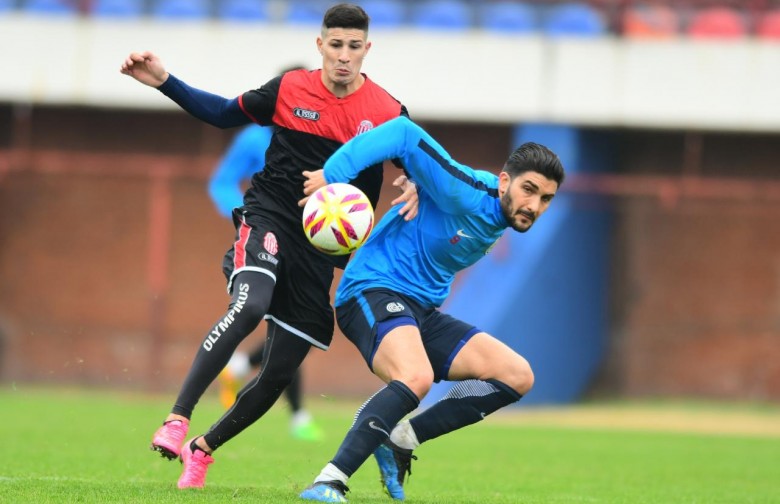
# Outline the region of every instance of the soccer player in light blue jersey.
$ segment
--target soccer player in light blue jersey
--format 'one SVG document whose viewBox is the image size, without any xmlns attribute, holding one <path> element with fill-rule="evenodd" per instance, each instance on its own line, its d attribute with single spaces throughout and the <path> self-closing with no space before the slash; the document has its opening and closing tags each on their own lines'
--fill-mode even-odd
<svg viewBox="0 0 780 504">
<path fill-rule="evenodd" d="M 362 405 L 335 456 L 300 496 L 304 499 L 326 502 L 346 502 L 347 480 L 373 452 L 378 462 L 385 490 L 393 499 L 404 500 L 404 477 L 411 472 L 412 451 L 424 442 L 479 421 L 499 409 L 517 401 L 532 388 L 534 377 L 529 362 L 507 345 L 478 328 L 438 310 L 450 292 L 455 274 L 484 257 L 508 227 L 525 233 L 548 208 L 564 178 L 564 169 L 558 157 L 543 145 L 523 143 L 509 157 L 499 175 L 458 164 L 427 132 L 407 118 L 397 118 L 349 141 L 331 156 L 321 171 L 305 172 L 304 192 L 308 195 L 326 184 L 351 180 L 364 168 L 388 158 L 401 165 L 419 190 L 418 218 L 408 221 L 392 209 L 382 218 L 366 243 L 354 254 L 337 289 L 335 304 L 338 324 L 344 334 L 359 349 L 372 372 L 387 384 Z M 460 382 L 436 404 L 407 421 L 403 418 L 416 409 L 432 384 L 443 379 Z"/>
</svg>

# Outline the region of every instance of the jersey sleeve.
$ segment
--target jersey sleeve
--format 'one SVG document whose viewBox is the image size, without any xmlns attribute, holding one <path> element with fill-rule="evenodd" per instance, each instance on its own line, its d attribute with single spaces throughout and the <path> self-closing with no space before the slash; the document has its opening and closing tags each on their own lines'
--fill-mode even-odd
<svg viewBox="0 0 780 504">
<path fill-rule="evenodd" d="M 334 153 L 324 165 L 324 176 L 328 183 L 348 181 L 355 177 L 357 173 L 369 166 L 388 159 L 400 161 L 408 176 L 418 185 L 418 191 L 425 191 L 444 212 L 459 214 L 471 212 L 479 208 L 486 188 L 484 182 L 480 181 L 473 169 L 454 161 L 444 148 L 419 126 L 406 117 L 402 116 L 385 123 L 370 131 L 357 136 L 345 144 Z"/>
<path fill-rule="evenodd" d="M 228 128 L 248 124 L 249 120 L 239 107 L 239 102 L 237 98 L 230 99 L 192 87 L 170 73 L 168 79 L 157 89 L 176 103 L 183 109 L 195 117 L 214 126 L 221 128 Z"/>
<path fill-rule="evenodd" d="M 279 76 L 272 79 L 262 86 L 260 88 L 246 92 L 239 97 L 239 104 L 243 112 L 256 123 L 263 125 L 269 125 L 273 124 L 273 119 L 279 94 L 282 78 L 284 76 Z"/>
</svg>

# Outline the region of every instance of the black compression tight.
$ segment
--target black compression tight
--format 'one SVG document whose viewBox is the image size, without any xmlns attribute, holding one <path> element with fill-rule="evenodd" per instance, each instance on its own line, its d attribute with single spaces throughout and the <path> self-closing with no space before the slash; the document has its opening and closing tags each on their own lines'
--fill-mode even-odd
<svg viewBox="0 0 780 504">
<path fill-rule="evenodd" d="M 284 394 L 293 414 L 301 410 L 302 406 L 302 372 L 300 367 L 296 372 L 292 380 L 289 385 L 285 390 Z M 263 342 L 250 353 L 249 358 L 249 363 L 252 368 L 258 368 L 262 365 L 265 348 L 265 342 Z"/>
<path fill-rule="evenodd" d="M 270 320 L 261 370 L 239 393 L 234 404 L 203 437 L 212 451 L 234 437 L 261 417 L 269 410 L 293 379 L 311 347 L 310 343 L 284 329 Z"/>
<path fill-rule="evenodd" d="M 209 386 L 224 368 L 241 341 L 257 327 L 269 308 L 275 283 L 273 279 L 267 275 L 259 272 L 245 271 L 235 276 L 233 284 L 233 296 L 228 310 L 209 331 L 199 348 L 171 413 L 190 418 L 196 405 Z"/>
</svg>

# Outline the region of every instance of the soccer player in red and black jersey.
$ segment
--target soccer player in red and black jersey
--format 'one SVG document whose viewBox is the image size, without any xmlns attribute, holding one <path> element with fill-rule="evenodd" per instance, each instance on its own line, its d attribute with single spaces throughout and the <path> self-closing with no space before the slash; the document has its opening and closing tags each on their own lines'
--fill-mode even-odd
<svg viewBox="0 0 780 504">
<path fill-rule="evenodd" d="M 317 47 L 322 56 L 322 69 L 290 71 L 231 100 L 191 87 L 166 71 L 160 59 L 151 52 L 130 53 L 119 71 L 161 91 L 190 114 L 217 127 L 229 128 L 254 122 L 275 127 L 263 170 L 255 174 L 244 198 L 244 205 L 232 211 L 237 236 L 223 263 L 231 301 L 227 311 L 206 334 L 169 416 L 153 437 L 152 448 L 171 460 L 181 455 L 184 468 L 178 487 L 203 487 L 212 452 L 261 417 L 272 406 L 289 383 L 312 346 L 326 350 L 331 342 L 334 324 L 330 295 L 334 267 L 344 267 L 347 258 L 327 256 L 316 251 L 308 242 L 302 230 L 302 210 L 297 203 L 303 196 L 304 171 L 318 170 L 336 149 L 353 137 L 391 119 L 407 113 L 404 106 L 359 70 L 370 47 L 367 37 L 369 17 L 361 7 L 350 4 L 338 4 L 325 13 Z M 266 349 L 260 373 L 240 391 L 234 404 L 206 434 L 184 442 L 194 406 L 225 365 L 241 341 L 265 318 L 269 324 Z M 376 207 L 383 176 L 382 164 L 362 172 L 352 183 L 363 190 Z M 404 203 L 399 212 L 409 220 L 417 214 L 416 188 L 402 175 L 394 183 L 404 191 L 393 203 Z"/>
</svg>

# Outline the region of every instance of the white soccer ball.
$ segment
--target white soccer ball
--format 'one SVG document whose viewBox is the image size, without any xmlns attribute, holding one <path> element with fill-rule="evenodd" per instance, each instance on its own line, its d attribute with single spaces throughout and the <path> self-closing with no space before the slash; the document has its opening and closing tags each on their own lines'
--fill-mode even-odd
<svg viewBox="0 0 780 504">
<path fill-rule="evenodd" d="M 374 219 L 374 211 L 370 201 L 362 191 L 353 185 L 344 183 L 332 183 L 321 188 L 310 196 L 303 210 L 303 228 L 310 243 L 319 250 L 330 255 L 344 255 L 349 254 L 361 246 L 368 238 L 373 227 Z"/>
</svg>

